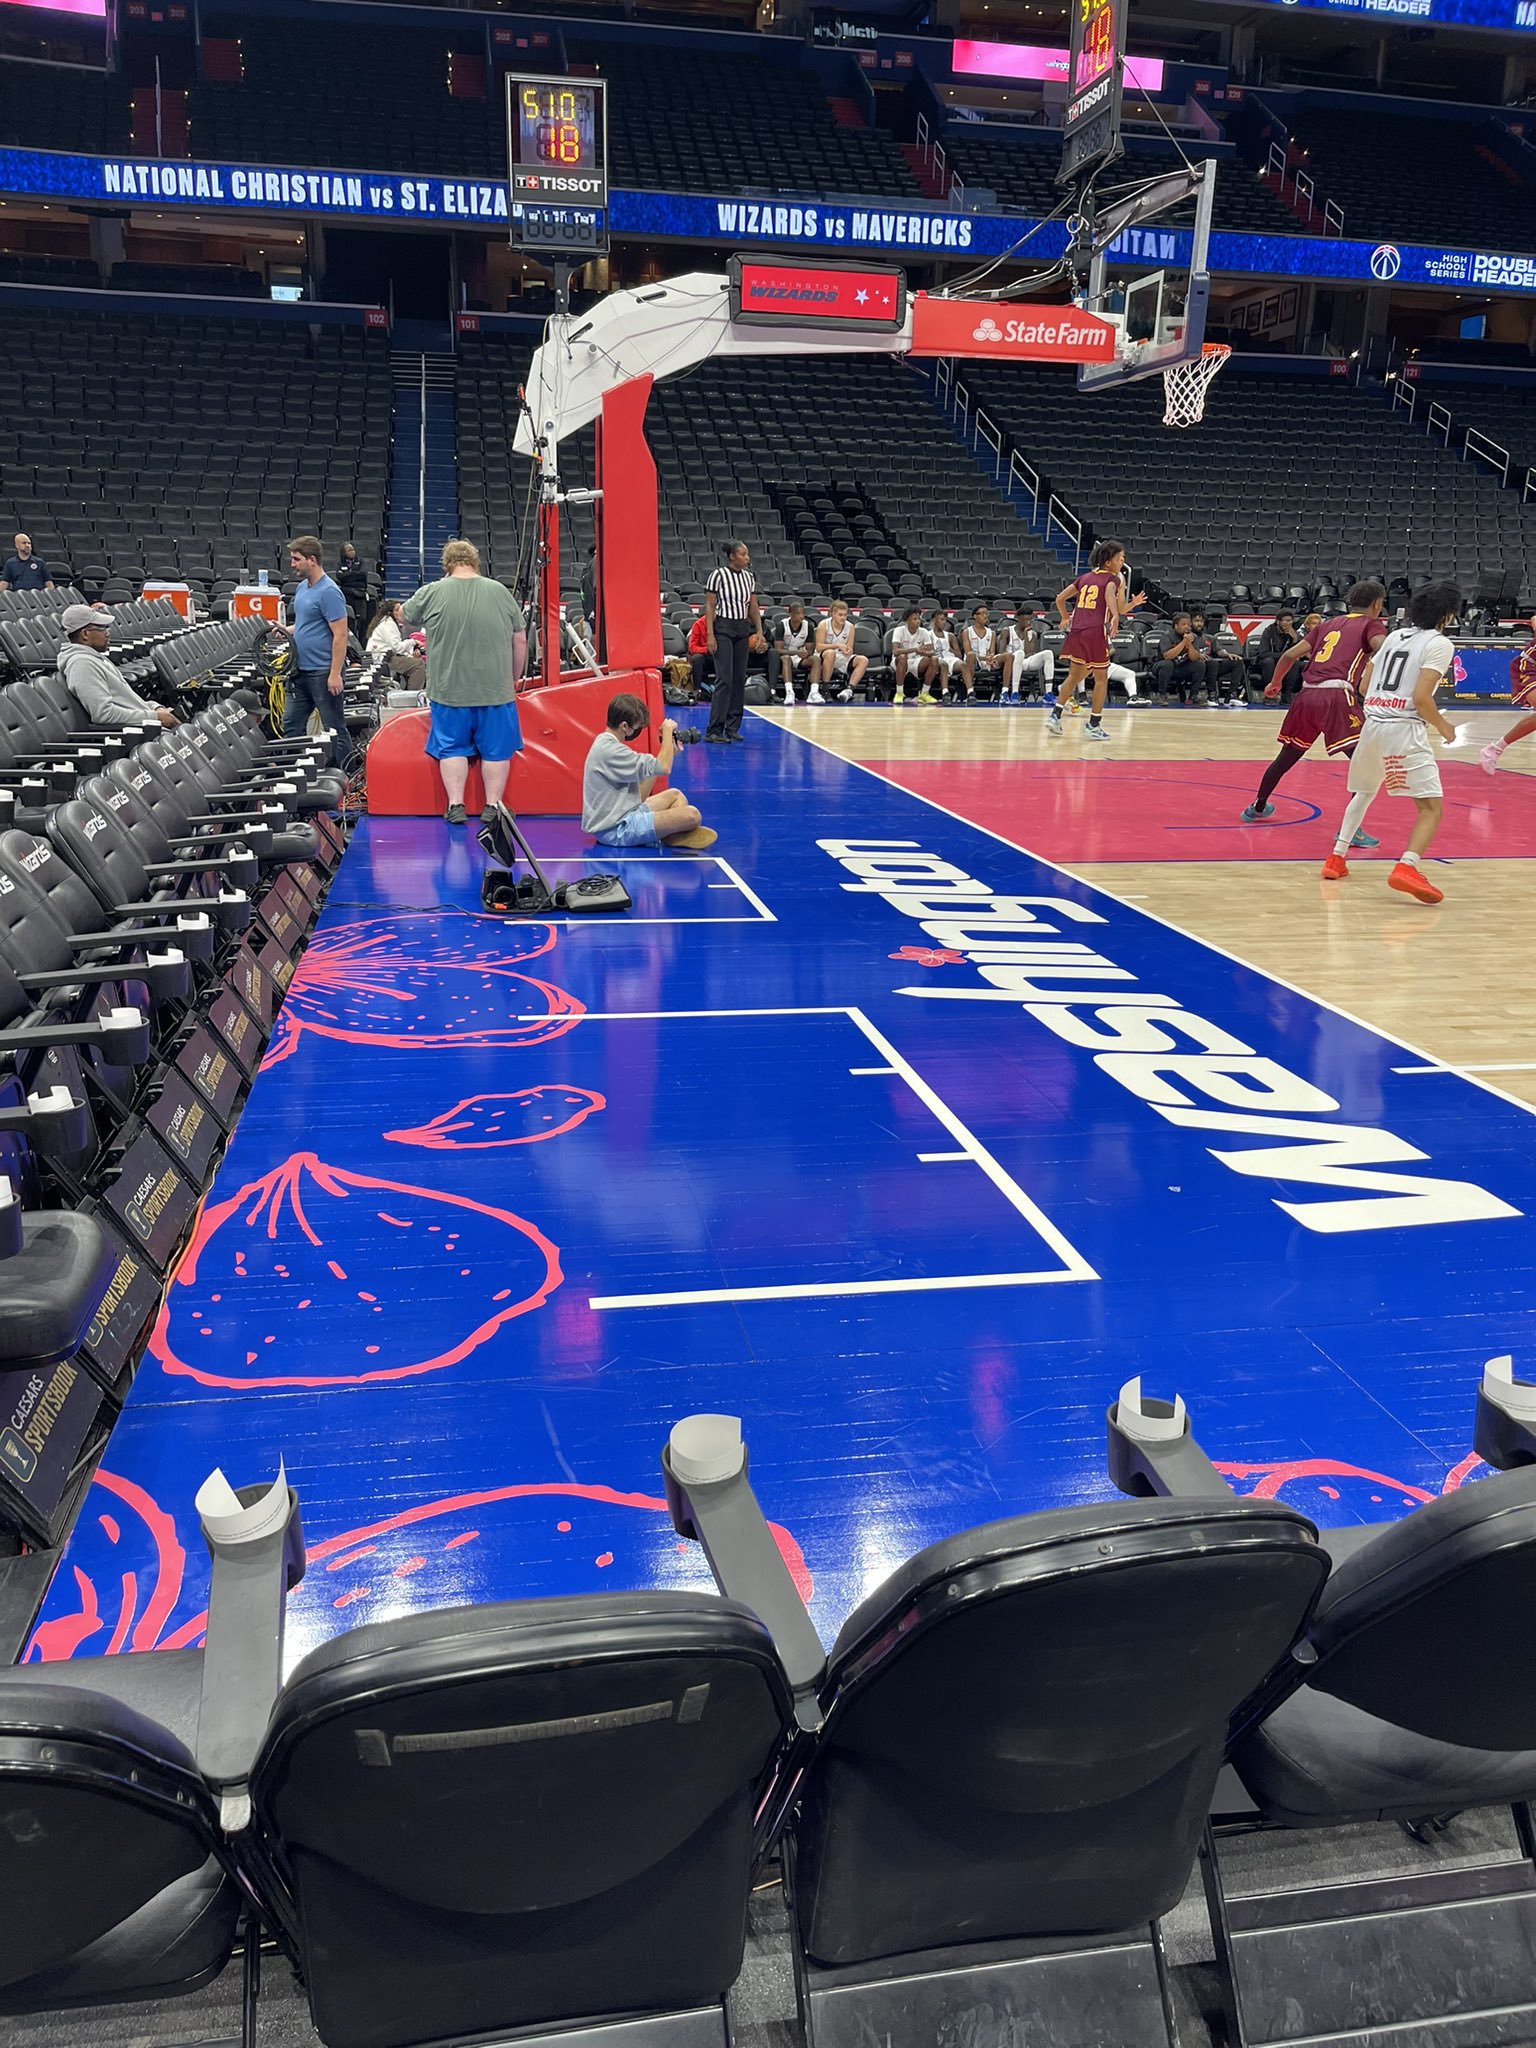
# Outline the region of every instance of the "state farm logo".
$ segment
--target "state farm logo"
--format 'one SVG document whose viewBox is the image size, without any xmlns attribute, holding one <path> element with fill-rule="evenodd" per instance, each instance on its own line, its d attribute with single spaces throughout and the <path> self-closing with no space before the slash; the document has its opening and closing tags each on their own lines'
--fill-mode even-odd
<svg viewBox="0 0 1536 2048">
<path fill-rule="evenodd" d="M 1002 331 L 990 317 L 984 317 L 981 322 L 973 331 L 973 339 L 977 341 L 1001 341 L 1004 337 Z"/>
</svg>

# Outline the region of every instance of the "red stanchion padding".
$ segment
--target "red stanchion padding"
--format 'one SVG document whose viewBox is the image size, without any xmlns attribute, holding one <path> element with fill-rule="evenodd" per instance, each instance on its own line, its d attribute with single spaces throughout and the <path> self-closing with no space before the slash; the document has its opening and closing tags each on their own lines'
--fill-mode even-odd
<svg viewBox="0 0 1536 2048">
<path fill-rule="evenodd" d="M 582 770 L 593 736 L 605 726 L 608 703 L 616 693 L 627 691 L 645 700 L 655 733 L 664 714 L 659 670 L 638 669 L 565 678 L 559 684 L 529 689 L 517 699 L 524 749 L 514 759 L 509 785 L 510 806 L 520 815 L 578 816 L 580 812 Z M 383 724 L 367 749 L 368 808 L 372 815 L 437 817 L 444 808 L 444 792 L 436 764 L 424 751 L 431 715 L 422 709 L 398 713 Z M 483 788 L 477 764 L 471 767 L 465 802 L 472 816 L 484 806 Z"/>
</svg>

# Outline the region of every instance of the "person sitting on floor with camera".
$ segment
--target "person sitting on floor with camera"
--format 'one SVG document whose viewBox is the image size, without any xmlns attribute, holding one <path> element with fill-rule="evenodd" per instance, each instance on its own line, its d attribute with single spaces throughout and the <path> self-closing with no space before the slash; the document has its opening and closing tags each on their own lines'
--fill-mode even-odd
<svg viewBox="0 0 1536 2048">
<path fill-rule="evenodd" d="M 614 848 L 665 845 L 696 851 L 714 844 L 718 834 L 701 824 L 699 811 L 675 788 L 656 790 L 657 781 L 670 773 L 678 745 L 699 737 L 696 731 L 683 735 L 671 718 L 662 721 L 658 754 L 637 753 L 631 744 L 649 729 L 648 706 L 636 695 L 620 692 L 608 705 L 606 728 L 593 741 L 584 766 L 582 827 L 602 845 Z"/>
</svg>

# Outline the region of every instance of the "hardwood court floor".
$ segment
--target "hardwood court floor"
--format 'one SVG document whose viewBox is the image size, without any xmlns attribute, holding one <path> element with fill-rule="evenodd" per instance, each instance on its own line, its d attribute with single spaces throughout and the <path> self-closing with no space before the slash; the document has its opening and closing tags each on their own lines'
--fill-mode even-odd
<svg viewBox="0 0 1536 2048">
<path fill-rule="evenodd" d="M 1216 946 L 1536 1107 L 1536 959 L 1530 941 L 1536 902 L 1536 739 L 1521 743 L 1491 780 L 1476 765 L 1476 749 L 1509 728 L 1510 710 L 1457 713 L 1471 728 L 1471 744 L 1446 757 L 1447 818 L 1438 846 L 1456 851 L 1432 870 L 1448 898 L 1429 909 L 1387 891 L 1382 858 L 1400 852 L 1410 816 L 1408 804 L 1381 796 L 1366 822 L 1382 842 L 1381 854 L 1354 863 L 1350 881 L 1325 885 L 1317 873 L 1345 799 L 1343 766 L 1311 758 L 1281 785 L 1299 829 L 1243 827 L 1236 816 L 1256 780 L 1239 766 L 1271 758 L 1280 713 L 1111 709 L 1112 744 L 1090 751 L 1074 718 L 1060 741 L 1049 737 L 1038 709 L 801 707 L 762 714 L 843 756 L 867 766 Z M 1242 857 L 1191 858 L 1206 843 Z"/>
</svg>

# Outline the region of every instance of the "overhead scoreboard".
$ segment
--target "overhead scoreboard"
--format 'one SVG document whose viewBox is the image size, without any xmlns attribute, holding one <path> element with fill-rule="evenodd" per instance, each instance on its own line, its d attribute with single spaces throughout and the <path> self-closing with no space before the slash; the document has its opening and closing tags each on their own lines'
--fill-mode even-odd
<svg viewBox="0 0 1536 2048">
<path fill-rule="evenodd" d="M 1063 117 L 1063 152 L 1056 183 L 1064 185 L 1122 154 L 1121 119 L 1128 0 L 1072 0 L 1067 92 Z"/>
<path fill-rule="evenodd" d="M 600 79 L 570 79 L 508 73 L 506 79 L 511 241 L 535 256 L 586 258 L 605 254 L 609 246 L 606 83 Z"/>
</svg>

